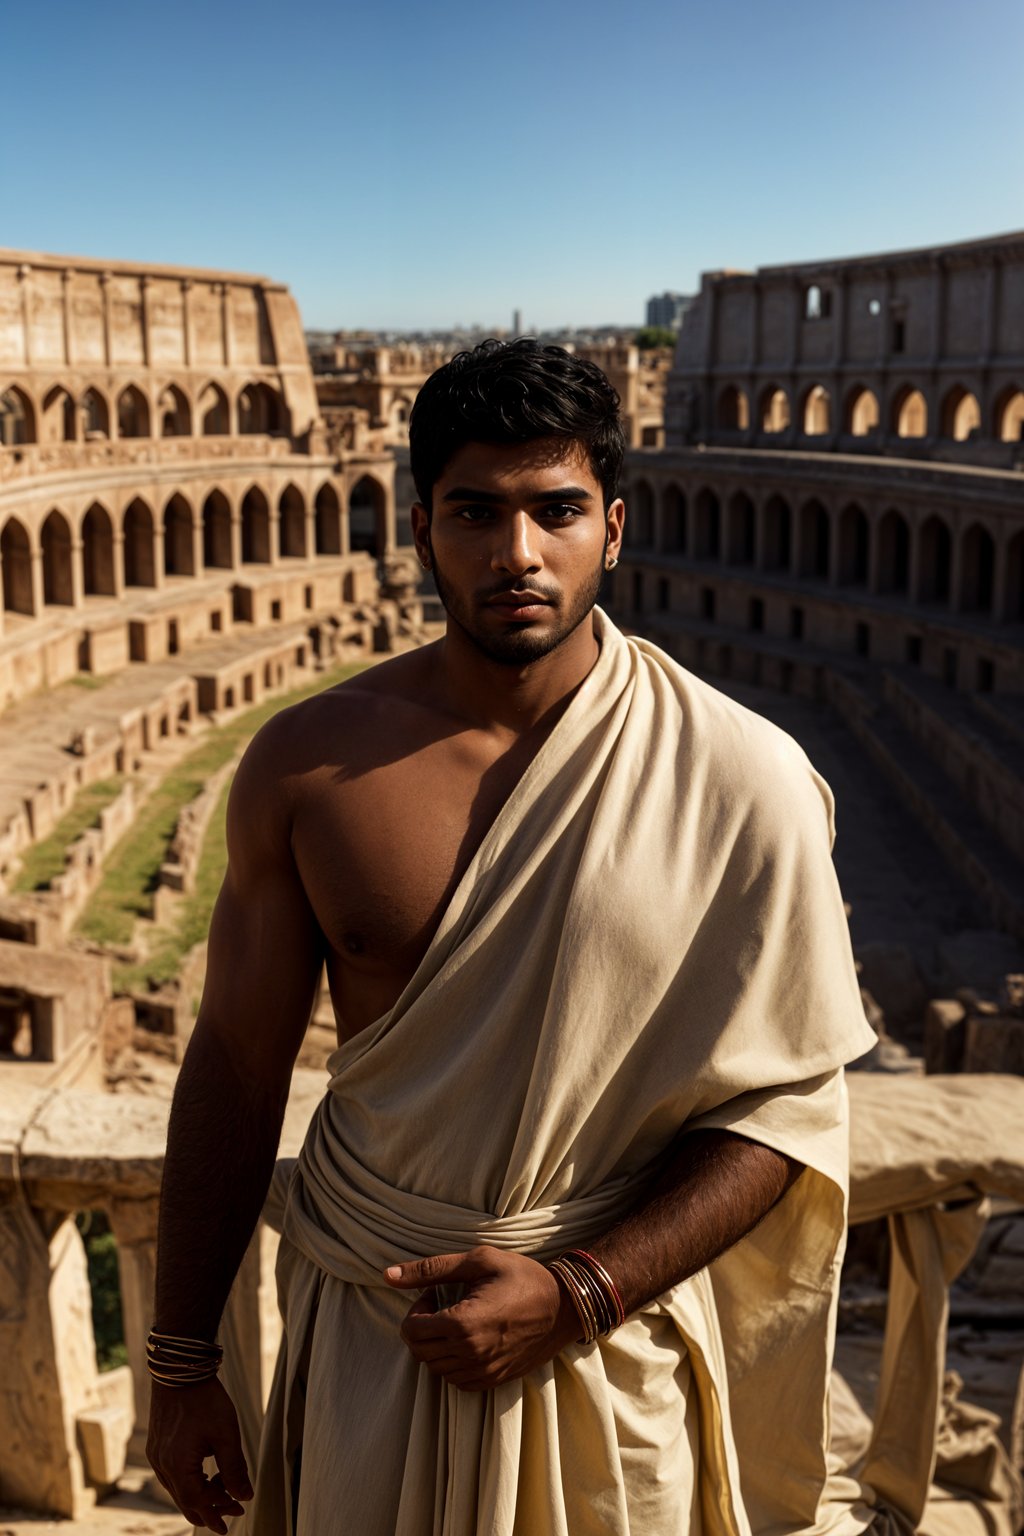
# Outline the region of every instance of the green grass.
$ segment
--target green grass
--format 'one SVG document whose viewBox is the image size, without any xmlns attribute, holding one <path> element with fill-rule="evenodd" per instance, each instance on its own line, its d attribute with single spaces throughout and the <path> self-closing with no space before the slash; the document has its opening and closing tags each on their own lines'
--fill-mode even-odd
<svg viewBox="0 0 1024 1536">
<path fill-rule="evenodd" d="M 65 867 L 65 853 L 70 844 L 87 830 L 99 825 L 100 812 L 116 798 L 125 781 L 121 779 L 108 779 L 93 783 L 80 790 L 72 808 L 56 825 L 49 835 L 30 849 L 24 856 L 21 868 L 12 888 L 15 892 L 44 889 Z"/>
<path fill-rule="evenodd" d="M 354 663 L 317 676 L 316 681 L 267 701 L 210 732 L 199 747 L 174 767 L 142 808 L 133 828 L 106 864 L 102 880 L 80 918 L 76 931 L 102 944 L 125 945 L 130 942 L 136 919 L 151 915 L 152 892 L 180 811 L 189 801 L 195 798 L 213 773 L 236 756 L 262 724 L 281 709 L 320 692 L 363 670 L 367 663 Z M 207 932 L 210 912 L 223 875 L 224 859 L 212 850 L 223 847 L 226 788 L 207 833 L 196 892 L 183 902 L 179 924 L 159 942 L 151 958 L 142 966 L 123 967 L 114 977 L 119 986 L 141 985 L 147 977 L 166 981 L 175 975 L 185 952 Z"/>
<path fill-rule="evenodd" d="M 97 1210 L 78 1213 L 75 1219 L 85 1247 L 92 1304 L 93 1326 L 98 1366 L 101 1372 L 128 1363 L 124 1330 L 116 1243 L 105 1215 Z"/>
<path fill-rule="evenodd" d="M 111 679 L 109 675 L 99 675 L 91 673 L 79 673 L 69 678 L 68 682 L 72 686 L 89 691 L 94 691 L 105 687 Z"/>
</svg>

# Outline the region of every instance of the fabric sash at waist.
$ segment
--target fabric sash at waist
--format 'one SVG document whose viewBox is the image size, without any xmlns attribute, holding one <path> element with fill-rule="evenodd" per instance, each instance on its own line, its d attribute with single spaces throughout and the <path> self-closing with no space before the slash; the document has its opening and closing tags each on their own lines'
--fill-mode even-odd
<svg viewBox="0 0 1024 1536">
<path fill-rule="evenodd" d="M 382 1273 L 386 1265 L 440 1253 L 459 1252 L 483 1244 L 548 1259 L 571 1247 L 586 1244 L 619 1220 L 636 1201 L 642 1179 L 625 1177 L 566 1203 L 500 1216 L 438 1201 L 393 1187 L 356 1160 L 325 1125 L 323 1105 L 311 1124 L 306 1142 L 291 1175 L 282 1221 L 283 1234 L 316 1265 L 336 1278 L 360 1285 L 385 1286 Z"/>
</svg>

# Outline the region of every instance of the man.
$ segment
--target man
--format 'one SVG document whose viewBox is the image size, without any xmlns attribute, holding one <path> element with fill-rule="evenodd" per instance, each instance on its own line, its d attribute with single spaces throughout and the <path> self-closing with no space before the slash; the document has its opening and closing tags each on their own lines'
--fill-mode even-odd
<svg viewBox="0 0 1024 1536">
<path fill-rule="evenodd" d="M 270 1180 L 292 1065 L 325 961 L 340 1034 L 327 1089 L 288 1188 L 278 1275 L 286 1331 L 244 1529 L 260 1536 L 567 1536 L 844 1529 L 824 1495 L 825 1394 L 844 1221 L 845 1109 L 840 1067 L 870 1044 L 831 859 L 832 796 L 795 742 L 638 640 L 626 640 L 594 606 L 604 573 L 617 562 L 625 515 L 616 487 L 624 447 L 615 393 L 599 370 L 557 348 L 489 342 L 440 369 L 421 390 L 411 421 L 415 543 L 449 614 L 445 638 L 277 715 L 252 742 L 235 779 L 228 815 L 229 868 L 212 922 L 206 991 L 173 1104 L 161 1214 L 150 1454 L 157 1472 L 192 1521 L 221 1532 L 251 1494 L 232 1406 L 215 1376 L 211 1340 Z M 204 1479 L 201 1458 L 213 1453 L 221 1476 Z"/>
</svg>

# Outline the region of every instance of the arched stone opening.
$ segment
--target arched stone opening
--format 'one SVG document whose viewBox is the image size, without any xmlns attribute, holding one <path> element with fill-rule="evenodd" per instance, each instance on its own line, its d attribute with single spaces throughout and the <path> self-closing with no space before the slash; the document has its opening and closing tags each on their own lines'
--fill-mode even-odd
<svg viewBox="0 0 1024 1536">
<path fill-rule="evenodd" d="M 685 495 L 677 485 L 669 484 L 664 490 L 662 505 L 664 549 L 669 552 L 684 553 L 687 547 L 687 505 Z"/>
<path fill-rule="evenodd" d="M 785 391 L 775 385 L 768 385 L 761 395 L 760 416 L 761 431 L 767 434 L 774 434 L 786 431 L 790 425 L 791 417 L 789 399 Z"/>
<path fill-rule="evenodd" d="M 831 519 L 825 506 L 818 499 L 813 499 L 802 507 L 800 514 L 800 576 L 827 582 L 830 574 L 831 536 Z"/>
<path fill-rule="evenodd" d="M 286 430 L 286 413 L 283 400 L 278 392 L 263 381 L 244 386 L 238 397 L 238 431 L 242 434 L 280 434 Z"/>
<path fill-rule="evenodd" d="M 752 499 L 743 492 L 735 492 L 728 505 L 728 519 L 726 559 L 731 564 L 753 565 L 756 557 L 756 513 Z"/>
<path fill-rule="evenodd" d="M 19 519 L 10 516 L 0 534 L 0 559 L 3 569 L 3 604 L 5 612 L 18 613 L 30 616 L 35 613 L 33 593 L 31 549 L 27 531 Z"/>
<path fill-rule="evenodd" d="M 631 489 L 626 521 L 626 526 L 629 544 L 634 548 L 648 548 L 652 545 L 654 536 L 654 497 L 650 485 L 644 480 L 638 480 Z"/>
<path fill-rule="evenodd" d="M 848 393 L 844 419 L 844 429 L 847 435 L 864 438 L 877 429 L 880 418 L 878 398 L 872 390 L 864 386 L 856 386 Z"/>
<path fill-rule="evenodd" d="M 878 550 L 878 588 L 881 593 L 905 594 L 909 593 L 910 549 L 910 531 L 906 518 L 897 510 L 889 508 L 877 526 Z"/>
<path fill-rule="evenodd" d="M 205 568 L 230 569 L 232 565 L 231 510 L 226 496 L 219 489 L 213 489 L 205 499 L 202 509 L 203 541 L 203 560 Z"/>
<path fill-rule="evenodd" d="M 827 435 L 831 428 L 831 398 L 829 393 L 823 386 L 815 384 L 809 389 L 804 398 L 802 419 L 804 436 L 818 436 Z"/>
<path fill-rule="evenodd" d="M 83 569 L 83 586 L 86 596 L 114 596 L 116 592 L 115 579 L 113 525 L 109 514 L 101 504 L 93 503 L 87 511 L 82 523 Z"/>
<path fill-rule="evenodd" d="M 16 447 L 33 443 L 37 440 L 35 409 L 29 396 L 17 386 L 11 386 L 0 395 L 0 445 L 7 447 Z"/>
<path fill-rule="evenodd" d="M 716 560 L 720 557 L 721 541 L 721 511 L 718 496 L 709 488 L 704 488 L 699 493 L 695 502 L 695 556 L 699 559 Z"/>
<path fill-rule="evenodd" d="M 918 601 L 948 604 L 951 588 L 952 541 L 949 528 L 943 520 L 933 513 L 926 520 L 921 528 L 919 538 L 919 584 Z"/>
<path fill-rule="evenodd" d="M 891 429 L 898 438 L 915 439 L 927 437 L 928 428 L 928 417 L 927 404 L 921 391 L 908 385 L 897 392 L 893 400 L 890 416 Z"/>
<path fill-rule="evenodd" d="M 148 402 L 140 390 L 134 385 L 129 385 L 118 395 L 117 406 L 118 434 L 120 438 L 129 439 L 146 438 L 150 436 L 150 415 Z"/>
<path fill-rule="evenodd" d="M 1024 442 L 1024 392 L 1015 386 L 1011 386 L 1000 394 L 995 407 L 994 433 L 998 440 L 1005 442 Z"/>
<path fill-rule="evenodd" d="M 377 559 L 382 558 L 386 547 L 386 501 L 384 488 L 372 476 L 364 475 L 353 486 L 349 495 L 349 519 L 350 551 L 366 551 Z"/>
<path fill-rule="evenodd" d="M 943 437 L 959 442 L 967 441 L 981 430 L 981 412 L 977 397 L 963 386 L 957 385 L 948 391 L 943 401 L 941 413 L 941 429 Z"/>
<path fill-rule="evenodd" d="M 242 563 L 268 563 L 270 559 L 270 518 L 268 501 L 258 486 L 253 486 L 246 493 L 241 505 Z"/>
<path fill-rule="evenodd" d="M 279 519 L 279 554 L 286 558 L 306 558 L 306 507 L 301 493 L 293 484 L 289 484 L 281 494 L 278 505 Z"/>
<path fill-rule="evenodd" d="M 124 586 L 151 587 L 155 585 L 154 526 L 153 516 L 147 504 L 140 498 L 135 498 L 125 511 L 123 522 L 124 548 Z"/>
<path fill-rule="evenodd" d="M 182 437 L 191 435 L 191 413 L 188 401 L 182 390 L 174 385 L 169 385 L 161 392 L 158 409 L 161 437 Z"/>
<path fill-rule="evenodd" d="M 961 551 L 959 608 L 964 611 L 991 614 L 993 605 L 995 562 L 995 544 L 990 532 L 979 523 L 973 523 L 962 537 Z"/>
<path fill-rule="evenodd" d="M 81 407 L 83 430 L 86 439 L 107 439 L 110 435 L 110 414 L 106 398 L 97 388 L 89 387 L 81 398 Z"/>
<path fill-rule="evenodd" d="M 59 385 L 53 387 L 44 398 L 42 410 L 42 440 L 49 442 L 74 442 L 77 437 L 77 414 L 74 400 L 68 390 Z"/>
<path fill-rule="evenodd" d="M 164 510 L 163 532 L 164 546 L 164 570 L 167 575 L 194 576 L 193 516 L 191 506 L 180 493 L 175 493 L 168 502 Z"/>
<path fill-rule="evenodd" d="M 719 395 L 716 414 L 716 425 L 720 430 L 733 431 L 746 431 L 749 426 L 749 400 L 746 391 L 735 385 L 727 385 Z"/>
<path fill-rule="evenodd" d="M 867 585 L 869 568 L 869 523 L 866 513 L 857 505 L 846 506 L 840 516 L 838 533 L 839 541 L 839 562 L 838 577 L 841 584 L 858 586 Z"/>
<path fill-rule="evenodd" d="M 73 587 L 70 525 L 64 515 L 55 509 L 50 512 L 42 524 L 40 535 L 42 558 L 44 605 L 73 606 Z"/>
<path fill-rule="evenodd" d="M 1011 622 L 1024 623 L 1024 528 L 1015 534 L 1007 546 L 1007 601 L 1006 618 Z"/>
<path fill-rule="evenodd" d="M 762 566 L 767 570 L 789 570 L 792 556 L 792 517 L 789 505 L 782 496 L 774 495 L 766 503 L 764 510 Z"/>
<path fill-rule="evenodd" d="M 329 482 L 325 482 L 316 494 L 315 503 L 315 532 L 316 554 L 321 555 L 340 555 L 342 551 L 340 502 L 336 490 Z"/>
<path fill-rule="evenodd" d="M 197 403 L 197 415 L 202 436 L 215 436 L 228 435 L 230 428 L 230 416 L 227 395 L 218 385 L 211 383 L 206 385 L 199 395 Z"/>
</svg>

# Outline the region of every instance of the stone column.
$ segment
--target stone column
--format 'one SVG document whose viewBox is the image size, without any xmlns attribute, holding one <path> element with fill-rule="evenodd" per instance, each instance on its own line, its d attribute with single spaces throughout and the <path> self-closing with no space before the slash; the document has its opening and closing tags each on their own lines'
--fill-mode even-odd
<svg viewBox="0 0 1024 1536">
<path fill-rule="evenodd" d="M 761 500 L 755 504 L 754 533 L 754 568 L 760 571 L 765 570 L 766 522 L 766 515 L 765 502 Z"/>
<path fill-rule="evenodd" d="M 191 327 L 192 323 L 190 297 L 192 283 L 191 279 L 186 278 L 181 280 L 183 323 L 183 341 L 184 365 L 187 369 L 192 367 L 194 347 Z M 193 428 L 193 435 L 199 435 L 194 421 Z"/>
<path fill-rule="evenodd" d="M 305 516 L 305 556 L 308 561 L 314 560 L 317 554 L 316 543 L 316 513 L 315 502 L 310 501 Z"/>
<path fill-rule="evenodd" d="M 32 269 L 28 264 L 21 264 L 17 270 L 24 344 L 24 357 L 26 366 L 33 366 L 31 288 L 30 284 Z"/>
<path fill-rule="evenodd" d="M 933 371 L 944 351 L 945 307 L 945 270 L 941 257 L 935 257 L 932 266 L 932 296 L 929 350 L 929 366 Z M 930 418 L 929 423 L 929 436 L 935 435 L 934 426 Z"/>
<path fill-rule="evenodd" d="M 142 336 L 143 363 L 146 368 L 150 368 L 152 357 L 150 322 L 149 299 L 150 280 L 147 275 L 142 275 L 139 280 L 140 292 L 140 313 Z M 157 437 L 159 433 L 151 428 L 151 436 Z M 153 421 L 152 428 L 156 427 L 157 423 Z"/>
<path fill-rule="evenodd" d="M 0 1479 L 4 1500 L 28 1510 L 77 1519 L 95 1502 L 95 1492 L 87 1487 L 76 1435 L 76 1415 L 95 1400 L 97 1371 L 91 1319 L 91 1303 L 83 1244 L 71 1218 L 30 1208 L 20 1194 L 0 1210 L 0 1248 L 5 1258 L 0 1267 L 0 1355 L 3 1361 L 3 1389 L 0 1393 Z"/>
<path fill-rule="evenodd" d="M 109 1212 L 110 1223 L 117 1244 L 125 1341 L 134 1385 L 136 1421 L 129 1445 L 129 1456 L 144 1459 L 150 1404 L 150 1378 L 146 1362 L 146 1338 L 152 1326 L 156 1259 L 157 1198 L 148 1198 L 137 1201 L 115 1201 Z"/>
<path fill-rule="evenodd" d="M 224 366 L 231 368 L 233 362 L 233 339 L 231 331 L 230 286 L 226 283 L 221 283 L 218 288 L 221 303 L 223 357 Z"/>
<path fill-rule="evenodd" d="M 384 532 L 382 557 L 392 554 L 396 548 L 397 540 L 396 511 L 394 486 L 393 482 L 385 487 L 385 493 L 383 513 Z"/>
<path fill-rule="evenodd" d="M 111 278 L 111 272 L 102 272 L 99 277 L 102 295 L 104 350 L 104 362 L 109 367 L 111 363 L 111 325 L 109 285 Z M 116 438 L 118 434 L 116 397 L 111 403 L 110 436 L 112 440 Z"/>
<path fill-rule="evenodd" d="M 240 512 L 233 511 L 230 518 L 231 560 L 231 569 L 238 571 L 242 566 L 242 520 Z"/>
<path fill-rule="evenodd" d="M 869 594 L 878 594 L 881 586 L 881 540 L 876 508 L 865 505 L 864 510 L 868 519 L 868 555 L 867 586 Z"/>
<path fill-rule="evenodd" d="M 123 519 L 119 530 L 115 522 L 112 540 L 113 581 L 115 598 L 123 597 L 125 589 L 124 546 Z"/>
<path fill-rule="evenodd" d="M 268 513 L 269 533 L 269 564 L 277 566 L 281 561 L 280 549 L 280 513 L 276 505 L 271 502 Z"/>
<path fill-rule="evenodd" d="M 828 582 L 830 586 L 834 588 L 840 586 L 840 576 L 842 547 L 840 514 L 834 513 L 830 515 L 829 534 L 829 559 Z"/>
<path fill-rule="evenodd" d="M 33 538 L 30 547 L 31 571 L 31 588 L 33 613 L 35 617 L 41 617 L 44 610 L 44 592 L 43 557 L 41 545 L 37 544 Z"/>
<path fill-rule="evenodd" d="M 80 538 L 71 542 L 71 570 L 72 592 L 72 607 L 80 610 L 84 605 L 84 544 Z"/>
<path fill-rule="evenodd" d="M 201 510 L 193 512 L 192 527 L 193 575 L 198 578 L 204 574 L 203 550 L 203 527 Z"/>
<path fill-rule="evenodd" d="M 65 363 L 73 368 L 75 362 L 72 317 L 70 298 L 70 285 L 74 275 L 73 269 L 67 268 L 62 271 L 62 315 Z"/>
</svg>

